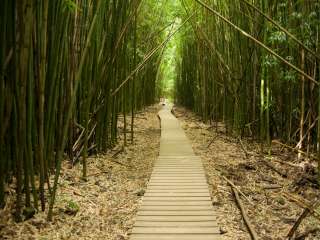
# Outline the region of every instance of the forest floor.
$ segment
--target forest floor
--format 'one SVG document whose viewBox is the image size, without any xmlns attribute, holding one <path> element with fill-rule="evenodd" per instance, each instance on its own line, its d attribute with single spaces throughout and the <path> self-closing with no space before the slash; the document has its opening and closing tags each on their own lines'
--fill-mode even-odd
<svg viewBox="0 0 320 240">
<path fill-rule="evenodd" d="M 216 127 L 202 123 L 197 116 L 184 108 L 176 107 L 173 112 L 180 121 L 182 126 L 192 143 L 195 153 L 202 158 L 216 211 L 219 216 L 218 221 L 220 225 L 220 231 L 224 234 L 222 239 L 229 240 L 251 239 L 243 220 L 227 180 L 233 183 L 244 195 L 241 199 L 248 216 L 259 238 L 265 240 L 276 240 L 285 239 L 289 231 L 303 211 L 306 203 L 310 206 L 314 201 L 319 200 L 320 192 L 313 183 L 316 175 L 312 172 L 306 173 L 308 168 L 313 164 L 304 159 L 297 160 L 297 154 L 273 144 L 271 159 L 260 153 L 260 145 L 248 139 L 239 140 L 226 135 L 223 123 L 218 123 Z M 320 239 L 319 219 L 320 207 L 318 206 L 315 215 L 306 217 L 296 232 L 297 234 L 294 239 Z M 288 176 L 283 177 L 279 173 Z"/>
<path fill-rule="evenodd" d="M 15 223 L 12 218 L 11 211 L 13 204 L 13 188 L 11 198 L 4 210 L 0 210 L 0 239 L 37 239 L 41 240 L 62 239 L 89 239 L 127 240 L 141 199 L 145 191 L 148 180 L 151 174 L 154 161 L 157 157 L 159 150 L 160 130 L 159 121 L 157 117 L 159 106 L 153 106 L 137 114 L 135 126 L 135 141 L 133 145 L 129 142 L 127 147 L 122 150 L 123 138 L 119 140 L 119 145 L 105 154 L 94 156 L 88 159 L 88 182 L 81 181 L 81 164 L 73 167 L 66 163 L 63 166 L 55 209 L 54 221 L 49 224 L 46 220 L 46 213 L 38 213 L 32 218 L 21 223 Z M 306 160 L 297 161 L 296 154 L 274 145 L 271 160 L 259 153 L 259 144 L 245 139 L 239 140 L 226 135 L 223 124 L 219 123 L 217 128 L 201 122 L 197 116 L 183 108 L 175 108 L 174 113 L 179 119 L 184 130 L 192 142 L 195 153 L 202 157 L 207 176 L 213 203 L 217 212 L 221 232 L 224 240 L 238 240 L 250 239 L 249 235 L 226 179 L 232 182 L 245 197 L 241 196 L 242 201 L 248 215 L 260 239 L 267 240 L 277 240 L 284 239 L 288 232 L 304 209 L 303 204 L 311 204 L 320 194 L 311 181 L 306 180 Z M 318 228 L 320 208 L 315 215 L 306 217 L 297 231 L 298 239 L 320 239 Z M 266 159 L 274 168 L 287 177 L 281 176 L 264 163 Z M 305 237 L 299 237 L 307 231 L 316 232 Z M 287 161 L 290 165 L 282 163 Z"/>
<path fill-rule="evenodd" d="M 12 218 L 11 211 L 13 201 L 9 201 L 5 209 L 0 212 L 0 239 L 42 240 L 83 239 L 124 240 L 128 239 L 128 231 L 132 228 L 133 222 L 140 200 L 144 193 L 147 182 L 151 174 L 154 160 L 157 158 L 159 150 L 160 129 L 159 120 L 157 116 L 159 106 L 155 105 L 136 115 L 135 124 L 135 140 L 133 146 L 128 139 L 128 146 L 122 151 L 122 138 L 119 143 L 112 151 L 102 155 L 93 156 L 88 159 L 88 177 L 87 182 L 81 180 L 81 164 L 72 167 L 66 162 L 63 166 L 55 207 L 54 221 L 49 224 L 46 220 L 46 213 L 38 213 L 33 218 L 21 223 L 15 223 Z M 126 137 L 130 140 L 130 133 Z"/>
</svg>

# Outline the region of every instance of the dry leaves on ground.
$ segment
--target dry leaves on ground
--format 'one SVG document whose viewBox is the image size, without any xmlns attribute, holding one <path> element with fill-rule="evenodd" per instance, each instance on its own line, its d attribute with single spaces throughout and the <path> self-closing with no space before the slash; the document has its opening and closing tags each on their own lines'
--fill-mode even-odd
<svg viewBox="0 0 320 240">
<path fill-rule="evenodd" d="M 148 180 L 151 174 L 153 163 L 157 156 L 159 151 L 160 128 L 157 116 L 158 106 L 152 106 L 142 112 L 137 114 L 135 121 L 135 139 L 134 144 L 130 144 L 121 151 L 122 147 L 121 138 L 119 144 L 114 150 L 102 155 L 93 156 L 88 159 L 88 181 L 81 181 L 81 165 L 71 166 L 65 162 L 63 166 L 57 197 L 54 214 L 54 221 L 50 223 L 46 221 L 46 213 L 38 213 L 31 219 L 21 223 L 16 223 L 12 220 L 10 207 L 11 208 L 13 204 L 13 199 L 4 210 L 0 212 L 0 239 L 39 239 L 43 240 L 64 239 L 88 239 L 123 240 L 128 239 L 128 232 L 132 227 L 134 219 L 140 199 L 143 195 Z"/>
<path fill-rule="evenodd" d="M 230 187 L 222 176 L 226 177 L 237 186 L 240 191 L 246 196 L 248 200 L 242 197 L 242 201 L 258 235 L 261 239 L 268 240 L 277 240 L 284 239 L 292 226 L 303 210 L 291 196 L 311 203 L 320 196 L 320 191 L 313 186 L 312 182 L 305 180 L 303 170 L 298 170 L 294 167 L 281 163 L 284 161 L 289 162 L 296 158 L 296 154 L 291 153 L 274 144 L 272 159 L 266 159 L 266 156 L 261 156 L 259 145 L 253 141 L 245 140 L 240 144 L 239 140 L 228 136 L 224 134 L 225 131 L 223 123 L 214 124 L 214 127 L 208 124 L 201 123 L 200 119 L 194 114 L 184 108 L 176 107 L 173 112 L 179 119 L 187 135 L 192 141 L 193 147 L 196 154 L 202 157 L 204 166 L 206 171 L 214 204 L 220 216 L 218 218 L 223 235 L 223 239 L 229 240 L 242 239 L 250 239 L 250 238 L 232 194 Z M 296 233 L 300 234 L 309 229 L 316 229 L 319 225 L 319 221 L 310 215 L 303 222 Z M 268 160 L 276 169 L 288 176 L 287 179 L 281 176 L 265 164 L 263 160 Z M 318 232 L 303 239 L 320 239 L 319 230 Z M 293 163 L 297 166 L 302 163 Z"/>
</svg>

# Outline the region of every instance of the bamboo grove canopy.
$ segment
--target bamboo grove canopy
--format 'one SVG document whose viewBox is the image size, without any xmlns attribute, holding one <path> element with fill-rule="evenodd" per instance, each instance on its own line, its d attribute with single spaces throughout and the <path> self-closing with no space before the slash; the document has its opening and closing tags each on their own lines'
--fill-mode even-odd
<svg viewBox="0 0 320 240">
<path fill-rule="evenodd" d="M 134 112 L 154 103 L 164 94 L 199 114 L 204 121 L 225 122 L 228 133 L 238 136 L 250 136 L 261 142 L 262 151 L 266 145 L 269 150 L 273 138 L 283 142 L 311 158 L 318 158 L 320 137 L 319 114 L 320 110 L 319 67 L 319 47 L 320 1 L 218 0 L 128 0 L 124 1 L 110 0 L 3 0 L 0 4 L 0 63 L 1 69 L 0 94 L 0 208 L 6 205 L 7 186 L 14 184 L 16 191 L 16 219 L 22 221 L 22 209 L 48 210 L 48 219 L 51 219 L 62 161 L 81 162 L 83 178 L 87 176 L 86 161 L 88 155 L 106 151 L 114 146 L 119 138 L 118 124 L 120 116 L 124 121 L 123 146 L 134 141 Z"/>
</svg>

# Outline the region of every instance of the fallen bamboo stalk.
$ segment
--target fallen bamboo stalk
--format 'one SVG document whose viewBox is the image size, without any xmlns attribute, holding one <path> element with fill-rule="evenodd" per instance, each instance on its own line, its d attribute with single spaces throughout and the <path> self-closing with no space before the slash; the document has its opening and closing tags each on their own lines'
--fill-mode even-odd
<svg viewBox="0 0 320 240">
<path fill-rule="evenodd" d="M 272 160 L 277 162 L 283 164 L 296 168 L 303 169 L 302 166 L 298 165 L 288 162 L 281 160 L 280 159 L 272 158 Z"/>
<path fill-rule="evenodd" d="M 244 145 L 240 137 L 238 137 L 238 141 L 240 142 L 240 145 L 245 154 L 246 158 L 248 159 L 249 158 L 249 154 Z"/>
<path fill-rule="evenodd" d="M 286 178 L 287 178 L 287 174 L 282 172 L 274 167 L 272 164 L 267 161 L 263 159 L 261 159 L 262 164 L 263 163 L 272 170 L 280 175 L 281 177 Z"/>
<path fill-rule="evenodd" d="M 224 176 L 222 176 L 222 177 L 229 185 L 237 190 L 251 205 L 254 205 L 246 195 L 236 186 L 228 179 Z"/>
<path fill-rule="evenodd" d="M 257 240 L 258 238 L 258 236 L 253 227 L 250 221 L 248 216 L 247 215 L 245 210 L 238 193 L 237 189 L 235 188 L 231 185 L 231 188 L 235 197 L 237 204 L 240 210 L 242 216 L 249 232 L 252 240 Z"/>
<path fill-rule="evenodd" d="M 215 135 L 217 136 L 214 136 L 207 146 L 208 147 L 210 147 L 215 140 L 219 137 L 219 134 Z"/>
<path fill-rule="evenodd" d="M 286 144 L 280 142 L 276 140 L 272 140 L 272 143 L 275 143 L 287 148 L 288 148 L 292 150 L 307 156 L 315 160 L 318 160 L 318 158 L 311 155 L 309 155 L 306 153 L 300 150 Z"/>
<path fill-rule="evenodd" d="M 305 208 L 303 212 L 296 221 L 292 227 L 287 235 L 287 238 L 290 240 L 292 239 L 294 234 L 300 225 L 302 223 L 303 219 L 307 217 L 311 211 L 309 208 Z M 312 204 L 311 209 L 315 209 L 319 204 L 319 202 L 317 201 Z"/>
<path fill-rule="evenodd" d="M 306 203 L 302 200 L 301 200 L 294 196 L 288 193 L 283 193 L 283 197 L 284 196 L 288 199 L 295 202 L 296 204 L 302 208 L 306 208 L 309 209 L 311 215 L 320 221 L 320 213 L 313 208 L 307 203 Z"/>
</svg>

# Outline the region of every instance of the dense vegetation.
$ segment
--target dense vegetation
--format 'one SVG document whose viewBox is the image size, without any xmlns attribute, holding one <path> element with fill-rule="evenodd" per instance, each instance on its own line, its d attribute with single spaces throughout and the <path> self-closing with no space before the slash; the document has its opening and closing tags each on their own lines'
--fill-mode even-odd
<svg viewBox="0 0 320 240">
<path fill-rule="evenodd" d="M 320 1 L 250 1 L 246 0 L 232 1 L 196 1 L 184 1 L 185 12 L 197 12 L 191 23 L 192 27 L 187 30 L 180 41 L 177 63 L 176 98 L 178 103 L 185 105 L 201 115 L 204 121 L 223 121 L 226 125 L 228 132 L 240 136 L 251 136 L 261 141 L 262 150 L 265 145 L 269 147 L 273 139 L 294 147 L 296 151 L 308 157 L 318 159 L 311 153 L 319 152 L 320 134 L 319 118 L 320 114 L 320 92 L 319 85 L 320 61 L 319 46 Z"/>
<path fill-rule="evenodd" d="M 0 85 L 0 206 L 5 206 L 6 186 L 14 181 L 16 188 L 16 219 L 21 220 L 22 209 L 44 209 L 49 201 L 49 220 L 51 217 L 62 160 L 67 159 L 73 163 L 81 161 L 83 165 L 83 177 L 86 178 L 86 159 L 88 154 L 106 151 L 116 143 L 118 134 L 117 122 L 120 114 L 124 120 L 124 146 L 129 138 L 133 141 L 134 112 L 147 105 L 154 103 L 160 82 L 159 63 L 161 59 L 161 51 L 166 34 L 162 27 L 169 24 L 162 15 L 161 4 L 156 1 L 148 1 L 142 5 L 142 0 L 118 1 L 67 0 L 41 1 L 28 0 L 20 1 L 5 0 L 1 2 L 0 25 L 1 32 L 0 51 L 1 78 Z M 50 184 L 50 177 L 55 174 L 54 185 Z M 159 13 L 159 17 L 154 17 L 153 12 Z"/>
</svg>

